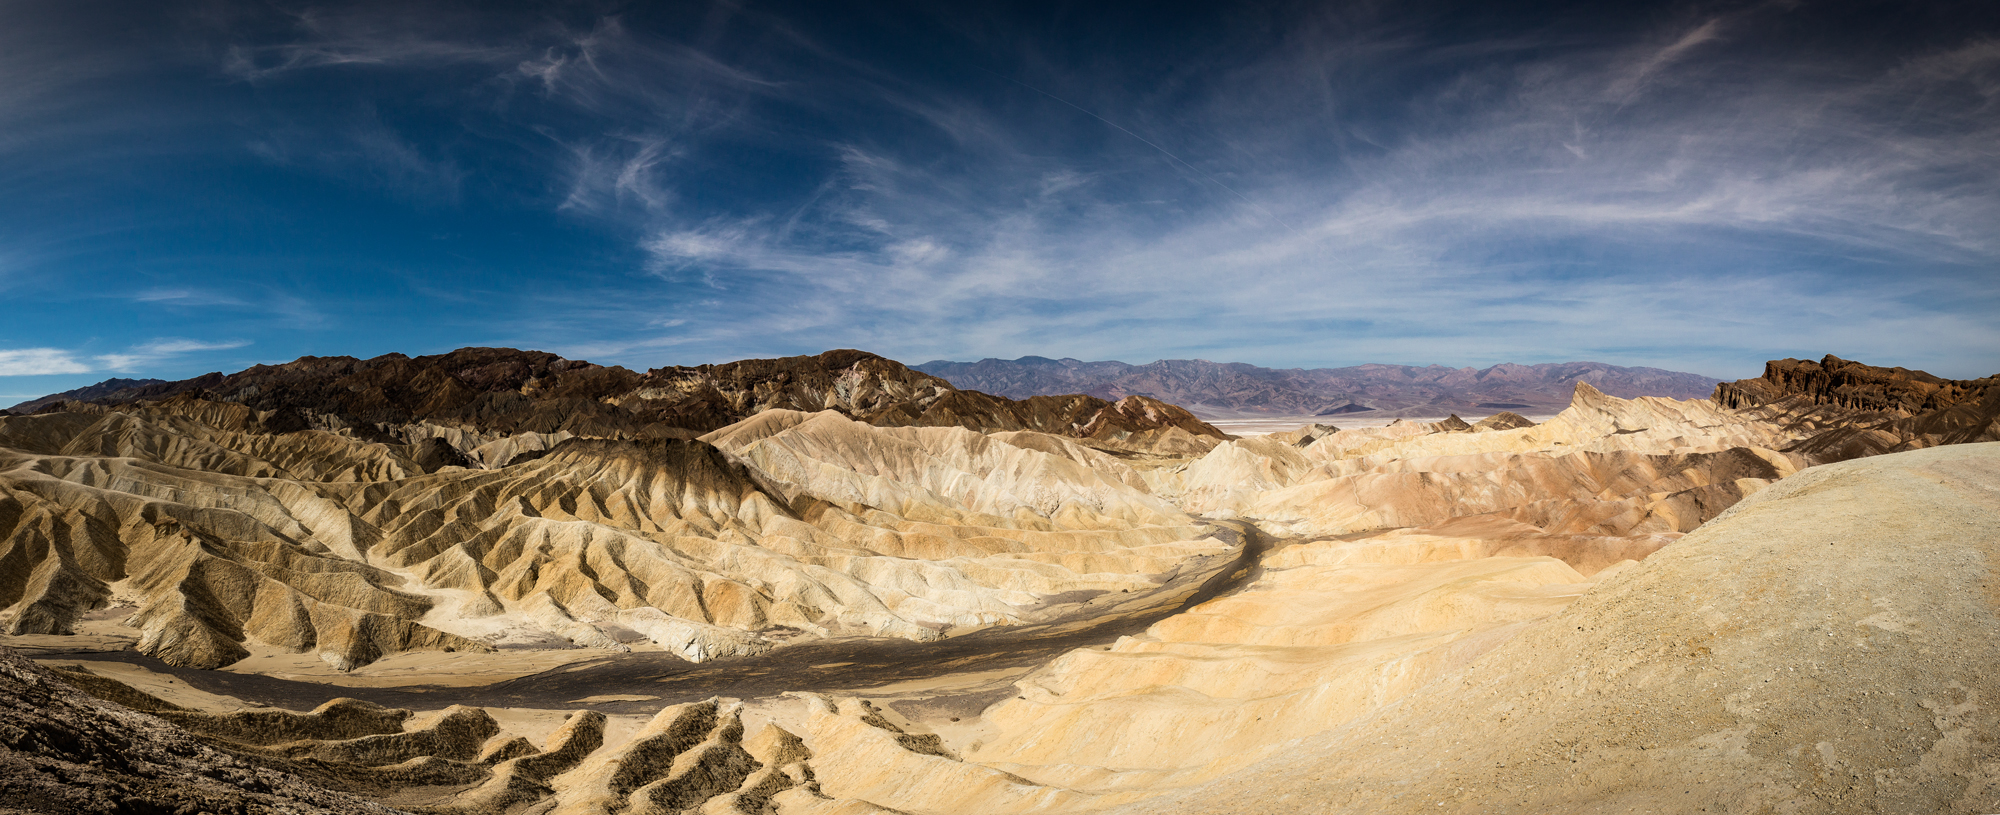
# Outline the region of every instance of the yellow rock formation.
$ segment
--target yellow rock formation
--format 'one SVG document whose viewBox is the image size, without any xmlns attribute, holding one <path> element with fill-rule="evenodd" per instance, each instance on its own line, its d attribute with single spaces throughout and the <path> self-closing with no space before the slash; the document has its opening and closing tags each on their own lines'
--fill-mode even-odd
<svg viewBox="0 0 2000 815">
<path fill-rule="evenodd" d="M 767 650 L 785 637 L 864 633 L 924 640 L 952 631 L 1016 622 L 1045 595 L 1146 587 L 1191 556 L 1224 550 L 1203 525 L 1147 491 L 1136 474 L 1094 470 L 1110 457 L 1073 442 L 1023 431 L 1002 440 L 959 428 L 882 428 L 826 412 L 769 411 L 710 435 L 709 439 L 593 440 L 535 434 L 469 441 L 461 431 L 437 431 L 496 463 L 532 457 L 511 467 L 426 469 L 387 446 L 324 430 L 262 435 L 228 429 L 249 421 L 213 403 L 184 401 L 133 412 L 86 411 L 0 418 L 0 560 L 16 565 L 0 577 L 0 601 L 12 633 L 65 634 L 79 616 L 119 597 L 135 605 L 140 650 L 179 665 L 215 667 L 246 657 L 245 641 L 318 655 L 343 670 L 410 649 L 470 650 L 517 642 L 619 650 L 646 642 L 695 661 Z"/>
<path fill-rule="evenodd" d="M 1538 426 L 1519 418 L 1303 430 L 1217 442 L 1173 424 L 1133 433 L 1112 420 L 1166 408 L 1135 398 L 1082 434 L 869 424 L 832 411 L 767 410 L 699 437 L 596 438 L 411 426 L 408 443 L 380 445 L 334 427 L 268 434 L 248 409 L 184 397 L 118 412 L 89 407 L 0 421 L 0 617 L 13 635 L 58 638 L 120 607 L 139 649 L 179 666 L 218 667 L 257 649 L 312 653 L 342 671 L 403 651 L 538 647 L 665 650 L 747 683 L 783 663 L 786 645 L 825 638 L 829 649 L 938 640 L 984 628 L 1036 621 L 1021 636 L 1071 637 L 1200 555 L 1240 555 L 1241 572 L 1180 579 L 1165 609 L 1059 655 L 989 669 L 963 651 L 924 680 L 965 690 L 950 709 L 858 681 L 839 694 L 661 699 L 663 673 L 619 689 L 565 688 L 565 702 L 648 705 L 650 716 L 451 706 L 448 692 L 424 715 L 344 698 L 306 712 L 223 709 L 162 679 L 139 689 L 87 668 L 47 674 L 7 656 L 0 679 L 42 687 L 56 681 L 160 718 L 227 752 L 413 812 L 684 813 L 755 815 L 1173 812 L 1923 811 L 2000 810 L 1994 586 L 2000 543 L 2000 444 L 1968 444 L 1818 466 L 1797 444 L 1819 429 L 1760 408 L 1607 396 L 1581 384 L 1569 409 Z M 1036 610 L 1053 597 L 1084 597 L 1061 615 Z M 62 696 L 80 718 L 116 716 Z"/>
</svg>

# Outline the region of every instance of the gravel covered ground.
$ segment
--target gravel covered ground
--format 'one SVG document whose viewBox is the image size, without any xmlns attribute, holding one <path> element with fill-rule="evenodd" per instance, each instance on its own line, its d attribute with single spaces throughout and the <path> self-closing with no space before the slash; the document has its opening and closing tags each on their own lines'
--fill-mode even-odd
<svg viewBox="0 0 2000 815">
<path fill-rule="evenodd" d="M 0 813 L 128 813 L 132 815 L 241 815 L 323 813 L 334 815 L 395 812 L 381 805 L 318 787 L 287 774 L 255 766 L 205 746 L 187 732 L 147 715 L 87 696 L 49 672 L 0 647 Z"/>
</svg>

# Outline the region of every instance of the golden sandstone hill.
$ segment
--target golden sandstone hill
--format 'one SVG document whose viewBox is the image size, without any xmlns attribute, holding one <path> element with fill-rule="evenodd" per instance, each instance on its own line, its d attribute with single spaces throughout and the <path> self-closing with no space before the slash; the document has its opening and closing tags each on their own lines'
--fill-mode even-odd
<svg viewBox="0 0 2000 815">
<path fill-rule="evenodd" d="M 566 439 L 528 462 L 495 469 L 452 467 L 426 474 L 381 445 L 321 431 L 268 435 L 227 431 L 188 416 L 230 407 L 183 399 L 134 411 L 55 413 L 0 419 L 1 603 L 8 604 L 10 633 L 67 633 L 82 614 L 115 602 L 133 605 L 140 650 L 181 666 L 218 667 L 246 657 L 245 638 L 278 648 L 312 651 L 346 669 L 407 648 L 451 650 L 546 641 L 607 648 L 645 639 L 692 659 L 761 650 L 789 636 L 853 633 L 933 640 L 950 630 L 1013 621 L 1042 595 L 1137 588 L 1185 557 L 1222 548 L 1201 524 L 1145 490 L 1142 478 L 1107 455 L 1056 437 L 1004 439 L 955 428 L 878 428 L 829 412 L 770 411 L 702 439 Z"/>
<path fill-rule="evenodd" d="M 1721 385 L 1714 400 L 1617 399 L 1580 384 L 1568 409 L 1541 425 L 1513 416 L 1225 438 L 1167 405 L 1129 400 L 1068 414 L 922 383 L 885 359 L 835 354 L 646 373 L 646 388 L 606 390 L 587 408 L 569 368 L 546 359 L 502 376 L 428 360 L 378 363 L 451 375 L 430 403 L 342 362 L 338 389 L 304 375 L 47 405 L 0 421 L 0 599 L 9 638 L 56 673 L 13 658 L 2 667 L 15 706 L 0 712 L 1 807 L 41 812 L 63 787 L 253 813 L 386 805 L 402 811 L 484 813 L 902 813 L 1406 811 L 1993 811 L 2000 808 L 1992 701 L 1993 543 L 2000 540 L 2000 388 L 1839 361 L 1774 363 L 1763 379 Z M 172 732 L 231 773 L 261 774 L 234 796 L 131 744 L 150 732 Z M 556 669 L 487 688 L 440 688 L 457 666 L 486 665 L 490 648 Z M 314 653 L 340 685 L 245 681 L 244 667 Z M 702 411 L 647 393 L 668 381 L 721 394 Z M 433 667 L 400 681 L 374 668 L 423 653 Z M 1027 662 L 1013 655 L 1040 640 L 1065 645 Z M 34 737 L 56 725 L 90 737 Z"/>
</svg>

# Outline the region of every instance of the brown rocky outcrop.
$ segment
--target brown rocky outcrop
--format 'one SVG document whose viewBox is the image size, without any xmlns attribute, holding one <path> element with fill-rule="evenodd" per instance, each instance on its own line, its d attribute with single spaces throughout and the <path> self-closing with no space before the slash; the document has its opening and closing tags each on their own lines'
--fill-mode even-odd
<svg viewBox="0 0 2000 815">
<path fill-rule="evenodd" d="M 1487 431 L 1508 430 L 1534 426 L 1535 422 L 1512 412 L 1502 411 L 1476 423 L 1471 427 L 1476 431 Z"/>
<path fill-rule="evenodd" d="M 1885 368 L 1842 359 L 1829 354 L 1819 361 L 1788 359 L 1769 361 L 1761 378 L 1719 383 L 1712 398 L 1727 408 L 1759 407 L 1791 396 L 1803 396 L 1814 404 L 1872 411 L 1900 411 L 1910 414 L 1941 410 L 1957 405 L 1982 401 L 1990 390 L 2000 387 L 2000 376 L 1974 380 L 1952 380 L 1901 367 Z"/>
<path fill-rule="evenodd" d="M 1719 384 L 1711 399 L 1721 406 L 1763 415 L 1804 437 L 1785 449 L 1818 462 L 1832 462 L 1941 445 L 2000 440 L 2000 375 L 1976 380 L 1952 380 L 1901 367 L 1881 368 L 1828 355 L 1818 362 L 1790 359 L 1769 361 L 1763 377 Z"/>
<path fill-rule="evenodd" d="M 422 358 L 391 354 L 365 360 L 348 357 L 305 357 L 280 365 L 260 365 L 232 374 L 215 373 L 176 382 L 139 383 L 114 390 L 95 387 L 30 402 L 40 412 L 75 411 L 82 403 L 177 415 L 233 432 L 280 433 L 309 429 L 345 431 L 360 439 L 405 447 L 400 453 L 426 471 L 473 464 L 432 443 L 435 431 L 412 431 L 412 425 L 430 425 L 454 431 L 462 438 L 445 440 L 464 453 L 463 432 L 503 436 L 533 433 L 609 438 L 688 437 L 719 429 L 766 410 L 836 411 L 877 426 L 958 426 L 980 431 L 1032 430 L 1089 439 L 1109 425 L 1121 436 L 1176 427 L 1194 436 L 1220 441 L 1226 435 L 1179 409 L 1150 399 L 1151 407 L 1117 407 L 1110 401 L 1080 394 L 1018 401 L 954 387 L 948 382 L 872 353 L 843 349 L 816 355 L 658 368 L 642 373 L 563 358 L 549 353 L 499 348 L 468 348 Z"/>
</svg>

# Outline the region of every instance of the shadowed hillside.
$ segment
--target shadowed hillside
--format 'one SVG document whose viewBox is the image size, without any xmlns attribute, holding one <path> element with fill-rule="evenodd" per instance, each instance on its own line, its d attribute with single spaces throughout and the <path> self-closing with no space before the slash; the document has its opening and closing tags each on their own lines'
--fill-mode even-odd
<svg viewBox="0 0 2000 815">
<path fill-rule="evenodd" d="M 276 433 L 305 429 L 343 430 L 372 441 L 419 444 L 434 434 L 409 429 L 416 424 L 492 436 L 530 433 L 623 438 L 700 435 L 770 409 L 837 411 L 877 426 L 954 426 L 983 431 L 1032 430 L 1117 443 L 1198 445 L 1224 434 L 1177 407 L 1144 397 L 1114 402 L 1085 395 L 1052 395 L 1018 401 L 967 390 L 871 353 L 842 349 L 817 355 L 635 371 L 564 359 L 549 353 L 498 348 L 465 348 L 445 354 L 412 358 L 396 353 L 365 360 L 348 357 L 307 357 L 277 366 L 260 365 L 232 374 L 213 373 L 175 382 L 118 380 L 25 403 L 19 413 L 57 409 L 64 400 L 116 407 L 185 397 L 251 408 L 241 430 Z"/>
</svg>

